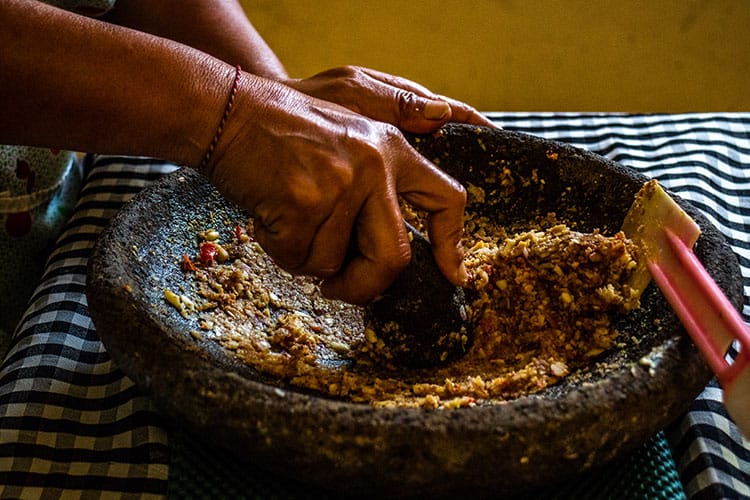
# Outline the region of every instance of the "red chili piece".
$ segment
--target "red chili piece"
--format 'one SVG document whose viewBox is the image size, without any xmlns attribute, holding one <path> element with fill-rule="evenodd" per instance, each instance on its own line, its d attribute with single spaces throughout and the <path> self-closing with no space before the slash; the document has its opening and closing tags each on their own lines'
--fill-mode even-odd
<svg viewBox="0 0 750 500">
<path fill-rule="evenodd" d="M 183 258 L 182 267 L 183 271 L 187 272 L 188 271 L 196 271 L 196 269 L 193 263 L 187 254 L 183 254 Z"/>
<path fill-rule="evenodd" d="M 202 263 L 207 264 L 213 264 L 216 252 L 216 247 L 213 243 L 209 242 L 205 242 L 200 245 L 200 259 Z"/>
</svg>

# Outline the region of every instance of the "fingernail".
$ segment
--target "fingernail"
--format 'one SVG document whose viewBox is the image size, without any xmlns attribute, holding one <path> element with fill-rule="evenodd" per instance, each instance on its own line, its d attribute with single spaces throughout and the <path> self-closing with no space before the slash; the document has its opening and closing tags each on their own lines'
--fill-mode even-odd
<svg viewBox="0 0 750 500">
<path fill-rule="evenodd" d="M 424 117 L 429 120 L 443 120 L 449 117 L 451 112 L 450 106 L 447 102 L 438 100 L 427 100 L 422 113 Z"/>
</svg>

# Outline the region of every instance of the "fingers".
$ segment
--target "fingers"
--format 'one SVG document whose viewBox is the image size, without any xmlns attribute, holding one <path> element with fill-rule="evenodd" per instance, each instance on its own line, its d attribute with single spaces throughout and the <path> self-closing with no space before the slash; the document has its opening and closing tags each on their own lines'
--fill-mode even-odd
<svg viewBox="0 0 750 500">
<path fill-rule="evenodd" d="M 355 304 L 364 304 L 384 291 L 395 279 L 398 274 L 409 262 L 412 252 L 394 191 L 389 193 L 374 193 L 365 203 L 357 221 L 356 241 L 358 252 L 339 273 L 324 281 L 322 285 L 322 292 L 326 297 L 340 299 Z"/>
<path fill-rule="evenodd" d="M 420 156 L 421 161 L 410 164 L 408 169 L 399 170 L 399 192 L 407 201 L 429 213 L 427 224 L 434 257 L 439 268 L 452 284 L 464 287 L 469 279 L 463 262 L 464 252 L 462 244 L 466 198 L 466 192 L 462 185 Z"/>
<path fill-rule="evenodd" d="M 279 203 L 271 199 L 266 199 L 252 208 L 255 239 L 276 262 L 279 266 L 291 272 L 298 272 L 306 263 L 310 250 L 310 243 L 316 234 L 324 216 L 318 211 L 312 209 L 318 202 L 311 199 L 306 200 L 298 198 L 291 194 L 286 194 L 286 203 Z"/>
<path fill-rule="evenodd" d="M 289 187 L 284 196 L 285 204 L 270 198 L 255 207 L 253 211 L 254 217 L 253 221 L 256 240 L 274 259 L 278 265 L 290 272 L 315 276 L 325 278 L 338 272 L 346 254 L 352 226 L 356 217 L 359 202 L 353 200 L 356 193 L 348 183 L 334 180 L 334 176 L 327 176 L 324 191 L 317 185 L 300 186 L 301 180 Z"/>
<path fill-rule="evenodd" d="M 275 262 L 281 267 L 291 272 L 297 272 L 307 261 L 310 249 L 310 242 L 313 238 L 317 228 L 311 221 L 302 221 L 296 214 L 292 216 L 285 216 L 280 213 L 270 213 L 270 206 L 267 211 L 264 206 L 260 206 L 255 211 L 253 222 L 255 239 L 267 253 L 273 257 Z"/>
<path fill-rule="evenodd" d="M 382 84 L 382 93 L 392 101 L 398 102 L 398 112 L 392 120 L 385 120 L 405 130 L 415 133 L 424 133 L 429 132 L 449 121 L 484 126 L 495 127 L 493 123 L 469 105 L 460 101 L 435 94 L 419 84 L 403 78 L 366 68 L 357 68 L 364 74 L 373 80 Z"/>
<path fill-rule="evenodd" d="M 434 256 L 439 269 L 448 279 L 452 284 L 463 287 L 467 286 L 469 278 L 464 262 L 464 250 L 462 245 L 463 231 L 463 212 L 460 221 L 456 220 L 455 214 L 440 211 L 432 214 L 428 222 L 428 228 Z"/>
<path fill-rule="evenodd" d="M 309 95 L 333 102 L 372 119 L 391 124 L 401 129 L 414 133 L 430 133 L 450 121 L 486 126 L 494 126 L 491 122 L 470 106 L 459 101 L 434 94 L 424 87 L 407 79 L 370 69 L 353 66 L 346 66 L 325 71 L 307 79 L 298 80 L 294 79 L 286 80 L 286 84 Z"/>
<path fill-rule="evenodd" d="M 466 284 L 467 276 L 463 263 L 463 219 L 466 196 L 465 190 L 459 183 L 439 170 L 408 146 L 401 136 L 392 141 L 388 151 L 395 154 L 391 168 L 396 176 L 389 185 L 395 186 L 383 192 L 374 191 L 365 202 L 357 220 L 357 245 L 360 252 L 341 271 L 324 282 L 323 293 L 327 296 L 361 304 L 383 292 L 409 262 L 411 250 L 398 202 L 396 190 L 413 204 L 430 212 L 428 227 L 436 261 L 443 274 L 455 285 L 462 286 Z"/>
<path fill-rule="evenodd" d="M 318 228 L 310 243 L 307 258 L 303 264 L 297 268 L 293 272 L 312 275 L 322 278 L 328 278 L 338 273 L 345 262 L 350 241 L 352 237 L 352 229 L 357 213 L 350 209 L 348 205 L 340 204 Z"/>
<path fill-rule="evenodd" d="M 339 271 L 345 259 L 349 240 L 351 236 L 352 221 L 349 217 L 341 216 L 348 211 L 334 211 L 329 218 L 316 227 L 301 222 L 298 217 L 288 217 L 276 224 L 267 224 L 263 218 L 257 216 L 253 219 L 255 239 L 274 260 L 279 266 L 290 272 L 297 274 L 305 274 L 322 278 L 333 276 Z"/>
<path fill-rule="evenodd" d="M 463 123 L 480 126 L 485 126 L 494 128 L 498 127 L 495 124 L 475 109 L 467 104 L 457 100 L 443 96 L 437 97 L 447 102 L 451 109 L 451 116 L 449 121 L 459 123 Z"/>
</svg>

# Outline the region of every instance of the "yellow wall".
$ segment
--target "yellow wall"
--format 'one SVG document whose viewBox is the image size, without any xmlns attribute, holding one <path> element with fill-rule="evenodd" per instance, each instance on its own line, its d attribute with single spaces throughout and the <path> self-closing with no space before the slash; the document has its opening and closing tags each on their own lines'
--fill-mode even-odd
<svg viewBox="0 0 750 500">
<path fill-rule="evenodd" d="M 640 1 L 528 0 L 445 0 L 441 1 L 377 0 L 241 0 L 250 18 L 284 63 L 292 76 L 308 76 L 330 67 L 347 64 L 362 65 L 405 76 L 424 84 L 435 91 L 465 100 L 481 110 L 535 110 L 676 112 L 687 111 L 750 111 L 750 0 L 644 0 Z"/>
</svg>

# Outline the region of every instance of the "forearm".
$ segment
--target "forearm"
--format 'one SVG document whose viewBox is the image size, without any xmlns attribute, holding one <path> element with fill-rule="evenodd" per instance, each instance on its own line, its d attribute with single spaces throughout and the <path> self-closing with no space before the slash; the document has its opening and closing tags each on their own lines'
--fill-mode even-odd
<svg viewBox="0 0 750 500">
<path fill-rule="evenodd" d="M 0 97 L 2 104 L 0 115 L 0 143 L 33 145 L 110 153 L 154 156 L 186 164 L 197 164 L 210 141 L 225 103 L 234 72 L 231 66 L 194 49 L 166 40 L 69 13 L 35 1 L 3 0 L 0 4 Z"/>
<path fill-rule="evenodd" d="M 232 65 L 241 65 L 244 70 L 256 75 L 279 80 L 287 77 L 287 73 L 279 60 L 255 29 L 236 0 L 120 0 L 105 19 L 111 22 L 174 40 L 193 47 L 212 55 Z"/>
</svg>

